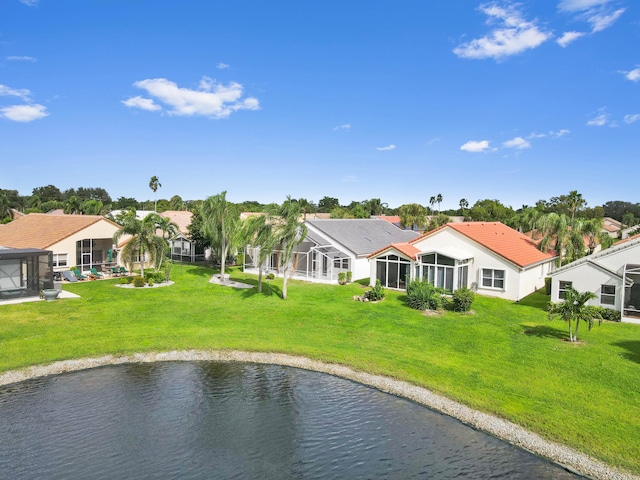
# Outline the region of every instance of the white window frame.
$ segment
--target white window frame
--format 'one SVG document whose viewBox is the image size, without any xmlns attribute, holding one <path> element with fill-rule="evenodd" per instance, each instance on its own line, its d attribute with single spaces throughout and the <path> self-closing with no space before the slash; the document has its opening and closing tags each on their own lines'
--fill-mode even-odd
<svg viewBox="0 0 640 480">
<path fill-rule="evenodd" d="M 600 291 L 600 304 L 602 305 L 615 306 L 616 296 L 616 286 L 612 285 L 602 284 Z M 613 293 L 605 293 L 605 287 L 613 289 Z M 609 301 L 605 301 L 605 299 L 608 300 Z"/>
<path fill-rule="evenodd" d="M 564 300 L 564 295 L 569 288 L 572 288 L 572 281 L 564 281 L 560 280 L 558 286 L 558 299 L 563 300 Z"/>
<path fill-rule="evenodd" d="M 69 265 L 69 254 L 67 253 L 53 253 L 52 257 L 53 261 L 53 267 L 55 268 L 68 267 Z M 62 264 L 60 260 L 64 259 Z"/>
<path fill-rule="evenodd" d="M 485 289 L 489 289 L 505 291 L 506 289 L 506 270 L 486 268 L 482 268 L 480 274 L 481 272 L 481 288 Z M 503 272 L 501 277 L 496 276 L 496 272 Z M 490 285 L 485 285 L 485 280 L 489 280 Z M 502 282 L 502 286 L 496 286 L 497 282 Z M 490 272 L 490 275 L 485 274 L 485 272 Z"/>
</svg>

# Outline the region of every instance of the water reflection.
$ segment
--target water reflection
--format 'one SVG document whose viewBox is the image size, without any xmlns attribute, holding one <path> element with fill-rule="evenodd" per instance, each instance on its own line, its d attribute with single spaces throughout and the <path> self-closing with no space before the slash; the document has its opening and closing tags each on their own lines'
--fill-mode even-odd
<svg viewBox="0 0 640 480">
<path fill-rule="evenodd" d="M 40 379 L 0 388 L 0 477 L 13 479 L 126 478 L 252 478 L 269 479 L 294 478 L 447 478 L 554 478 L 577 478 L 559 467 L 419 405 L 349 381 L 322 374 L 280 366 L 210 362 L 181 362 L 112 366 Z"/>
</svg>

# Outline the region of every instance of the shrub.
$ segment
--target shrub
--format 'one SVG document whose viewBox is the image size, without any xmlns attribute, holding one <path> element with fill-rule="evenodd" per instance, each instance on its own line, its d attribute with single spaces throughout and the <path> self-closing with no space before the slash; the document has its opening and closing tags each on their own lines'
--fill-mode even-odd
<svg viewBox="0 0 640 480">
<path fill-rule="evenodd" d="M 165 263 L 164 281 L 169 282 L 170 280 L 170 275 L 173 263 L 169 260 L 168 259 Z"/>
<path fill-rule="evenodd" d="M 148 271 L 149 272 L 145 272 L 144 278 L 147 283 L 149 283 L 149 281 L 153 281 L 155 283 L 161 283 L 164 279 L 164 275 L 162 272 L 158 272 Z"/>
<path fill-rule="evenodd" d="M 272 272 L 270 272 L 264 276 L 268 280 L 272 280 L 276 277 L 275 276 Z"/>
<path fill-rule="evenodd" d="M 347 271 L 346 274 L 346 281 L 347 283 L 351 283 L 352 281 L 352 271 Z"/>
<path fill-rule="evenodd" d="M 378 301 L 382 300 L 385 296 L 384 288 L 382 286 L 380 280 L 376 280 L 376 284 L 370 290 L 366 291 L 363 297 L 370 301 Z"/>
<path fill-rule="evenodd" d="M 597 306 L 592 306 L 595 313 L 604 320 L 617 322 L 621 322 L 621 312 L 613 309 Z"/>
<path fill-rule="evenodd" d="M 547 295 L 551 295 L 551 291 L 552 287 L 551 282 L 551 277 L 545 277 L 545 294 Z"/>
<path fill-rule="evenodd" d="M 145 283 L 145 279 L 143 277 L 139 276 L 135 276 L 132 280 L 133 285 L 138 288 L 140 287 L 144 287 Z"/>
<path fill-rule="evenodd" d="M 154 277 L 151 277 L 147 279 L 147 285 L 149 286 L 153 286 L 155 283 Z"/>
<path fill-rule="evenodd" d="M 407 288 L 407 304 L 412 308 L 420 310 L 437 310 L 443 307 L 445 301 L 443 289 L 434 286 L 425 280 L 415 280 L 410 282 Z"/>
<path fill-rule="evenodd" d="M 340 285 L 344 285 L 347 283 L 346 278 L 346 273 L 344 272 L 339 272 L 338 275 L 338 282 Z"/>
<path fill-rule="evenodd" d="M 131 284 L 134 277 L 122 277 L 119 279 L 119 283 L 122 284 Z"/>
<path fill-rule="evenodd" d="M 454 291 L 452 296 L 453 310 L 457 312 L 468 312 L 471 308 L 475 295 L 473 291 L 466 287 L 463 287 L 455 291 Z"/>
</svg>

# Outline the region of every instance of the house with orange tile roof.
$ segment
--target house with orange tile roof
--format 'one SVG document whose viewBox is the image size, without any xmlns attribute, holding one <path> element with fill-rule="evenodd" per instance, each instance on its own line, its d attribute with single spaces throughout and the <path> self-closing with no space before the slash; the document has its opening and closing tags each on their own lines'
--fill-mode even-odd
<svg viewBox="0 0 640 480">
<path fill-rule="evenodd" d="M 621 312 L 622 321 L 640 324 L 640 234 L 616 242 L 614 246 L 584 257 L 559 268 L 551 274 L 551 300 L 556 302 L 564 298 L 564 292 L 570 287 L 581 292 L 589 291 L 595 294 L 595 298 L 589 301 L 588 304 L 616 310 Z"/>
<path fill-rule="evenodd" d="M 554 253 L 540 251 L 532 239 L 499 222 L 462 222 L 447 224 L 408 242 L 391 244 L 369 255 L 371 286 L 379 279 L 385 288 L 405 289 L 409 280 L 424 279 L 435 285 L 451 292 L 462 287 L 469 287 L 478 293 L 517 301 L 544 286 L 544 280 L 555 267 L 556 257 Z"/>
<path fill-rule="evenodd" d="M 117 251 L 125 243 L 126 239 L 119 246 L 113 245 L 113 235 L 119 229 L 119 225 L 101 216 L 85 215 L 52 215 L 33 213 L 15 219 L 0 229 L 0 246 L 17 249 L 41 249 L 53 251 L 53 271 L 69 270 L 72 265 L 85 272 L 95 267 L 98 271 L 104 270 L 108 267 L 118 265 Z"/>
</svg>

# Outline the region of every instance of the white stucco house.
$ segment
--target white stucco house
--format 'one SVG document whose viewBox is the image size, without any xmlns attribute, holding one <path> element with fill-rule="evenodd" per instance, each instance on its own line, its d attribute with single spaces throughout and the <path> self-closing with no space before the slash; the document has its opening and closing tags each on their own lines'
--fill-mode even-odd
<svg viewBox="0 0 640 480">
<path fill-rule="evenodd" d="M 555 267 L 556 261 L 555 253 L 540 251 L 532 239 L 499 222 L 463 222 L 447 224 L 408 242 L 390 244 L 370 255 L 370 281 L 373 286 L 378 279 L 385 288 L 404 289 L 409 281 L 416 279 L 427 279 L 430 283 L 450 291 L 463 287 L 471 288 L 478 293 L 517 301 L 544 286 L 544 280 Z"/>
<path fill-rule="evenodd" d="M 580 292 L 589 291 L 595 294 L 596 298 L 591 300 L 589 304 L 614 309 L 621 312 L 622 321 L 640 324 L 640 234 L 617 243 L 612 247 L 582 258 L 559 268 L 551 274 L 552 281 L 551 288 L 551 300 L 555 302 L 562 300 L 565 289 L 571 287 Z"/>
<path fill-rule="evenodd" d="M 307 229 L 307 237 L 295 248 L 292 278 L 324 283 L 337 283 L 339 273 L 351 271 L 353 280 L 369 277 L 369 268 L 368 255 L 389 243 L 406 242 L 419 236 L 416 232 L 401 229 L 384 220 L 373 218 L 369 219 L 309 219 L 304 222 Z M 246 250 L 244 272 L 257 273 L 258 247 L 249 246 Z M 281 274 L 278 265 L 279 251 L 274 251 L 263 267 L 263 272 L 271 272 L 277 275 Z"/>
</svg>

